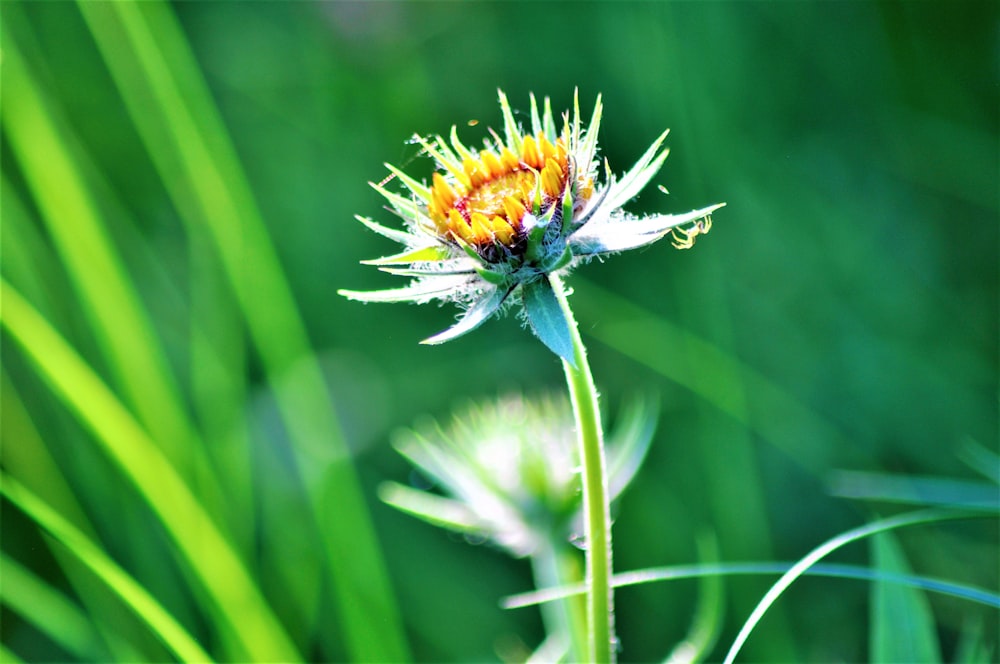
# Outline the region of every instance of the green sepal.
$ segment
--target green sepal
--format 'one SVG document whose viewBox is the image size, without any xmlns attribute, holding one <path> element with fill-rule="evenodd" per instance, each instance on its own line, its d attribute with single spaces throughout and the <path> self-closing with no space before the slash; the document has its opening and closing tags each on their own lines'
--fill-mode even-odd
<svg viewBox="0 0 1000 664">
<path fill-rule="evenodd" d="M 477 266 L 475 270 L 485 281 L 497 285 L 503 285 L 508 281 L 509 275 L 501 273 L 482 267 Z"/>
<path fill-rule="evenodd" d="M 530 101 L 531 131 L 533 135 L 537 135 L 543 131 L 541 117 L 539 113 L 537 101 L 534 93 L 529 93 Z"/>
<path fill-rule="evenodd" d="M 451 257 L 451 253 L 449 249 L 441 246 L 428 246 L 394 255 L 380 258 L 361 261 L 362 264 L 376 266 L 406 264 L 417 262 L 430 262 L 446 260 Z"/>
<path fill-rule="evenodd" d="M 550 97 L 544 97 L 543 124 L 543 130 L 547 138 L 553 143 L 555 143 L 558 137 L 556 130 Z"/>
<path fill-rule="evenodd" d="M 574 255 L 569 246 L 566 247 L 560 256 L 550 265 L 545 265 L 545 272 L 555 272 L 567 266 L 572 260 Z"/>
<path fill-rule="evenodd" d="M 389 201 L 394 211 L 403 218 L 432 225 L 431 221 L 426 215 L 420 205 L 411 199 L 392 192 L 386 189 L 382 186 L 371 181 L 369 185 Z"/>
<path fill-rule="evenodd" d="M 573 191 L 576 186 L 576 185 L 565 187 L 563 196 L 562 207 L 562 231 L 564 235 L 568 235 L 573 225 L 573 210 L 574 196 Z"/>
<path fill-rule="evenodd" d="M 525 258 L 530 262 L 536 262 L 542 257 L 543 253 L 542 245 L 549 219 L 540 218 L 535 225 L 530 228 L 527 235 L 527 246 L 525 252 Z"/>
<path fill-rule="evenodd" d="M 484 258 L 477 252 L 475 248 L 470 245 L 459 238 L 455 238 L 456 241 L 468 256 L 473 259 L 479 264 L 484 264 L 485 262 Z"/>
<path fill-rule="evenodd" d="M 423 199 L 424 201 L 429 202 L 432 197 L 430 188 L 409 176 L 400 169 L 390 164 L 386 163 L 384 165 L 398 178 L 416 195 Z"/>
<path fill-rule="evenodd" d="M 533 333 L 553 352 L 572 366 L 576 367 L 572 338 L 569 324 L 549 281 L 544 278 L 522 285 L 522 298 L 527 318 Z"/>
<path fill-rule="evenodd" d="M 503 91 L 498 89 L 498 95 L 502 113 L 504 120 L 504 129 L 507 140 L 507 144 L 516 154 L 520 154 L 522 147 L 521 135 L 506 95 Z"/>
<path fill-rule="evenodd" d="M 533 169 L 529 169 L 535 174 L 536 183 L 533 195 L 532 210 L 532 214 L 537 217 L 541 217 L 542 195 L 542 189 L 541 176 L 540 172 Z"/>
<path fill-rule="evenodd" d="M 455 149 L 463 159 L 469 159 L 475 161 L 477 158 L 460 140 L 457 134 L 457 128 L 454 124 L 451 129 L 450 139 Z"/>
</svg>

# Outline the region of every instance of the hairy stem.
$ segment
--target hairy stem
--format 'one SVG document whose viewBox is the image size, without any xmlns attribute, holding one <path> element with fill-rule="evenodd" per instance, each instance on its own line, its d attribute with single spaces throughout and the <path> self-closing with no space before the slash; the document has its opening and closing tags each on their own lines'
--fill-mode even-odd
<svg viewBox="0 0 1000 664">
<path fill-rule="evenodd" d="M 588 660 L 594 662 L 615 662 L 615 652 L 613 593 L 610 581 L 612 573 L 612 554 L 608 484 L 597 392 L 593 381 L 584 347 L 561 280 L 554 274 L 550 274 L 549 279 L 569 324 L 574 350 L 575 367 L 564 359 L 563 364 L 576 421 L 579 438 L 585 520 L 588 647 Z"/>
</svg>

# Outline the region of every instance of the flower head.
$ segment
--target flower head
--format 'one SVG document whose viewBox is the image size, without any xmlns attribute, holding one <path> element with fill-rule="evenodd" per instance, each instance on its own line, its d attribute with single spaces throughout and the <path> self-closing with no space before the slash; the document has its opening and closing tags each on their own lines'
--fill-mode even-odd
<svg viewBox="0 0 1000 664">
<path fill-rule="evenodd" d="M 357 217 L 365 226 L 405 246 L 401 253 L 365 262 L 388 272 L 413 278 L 407 287 L 369 292 L 339 291 L 348 298 L 370 302 L 452 300 L 466 310 L 456 324 L 422 343 L 443 343 L 474 330 L 507 303 L 521 301 L 532 331 L 554 352 L 573 362 L 567 322 L 547 277 L 595 257 L 644 246 L 671 234 L 675 247 L 690 248 L 697 236 L 708 232 L 716 205 L 680 215 L 656 215 L 640 218 L 623 211 L 622 206 L 638 194 L 661 167 L 669 151 L 661 147 L 667 132 L 662 133 L 630 170 L 617 180 L 606 163 L 600 178 L 597 139 L 602 113 L 601 100 L 598 96 L 588 128 L 583 127 L 577 98 L 572 116 L 564 114 L 561 129 L 557 130 L 548 98 L 540 115 L 535 98 L 531 97 L 531 130 L 526 132 L 517 123 L 504 92 L 498 92 L 504 123 L 504 137 L 491 130 L 482 150 L 476 152 L 463 145 L 454 126 L 448 140 L 440 136 L 415 139 L 438 166 L 430 184 L 419 182 L 393 166 L 386 166 L 408 189 L 408 193 L 394 193 L 380 184 L 371 183 L 405 222 L 405 231 L 386 227 L 364 217 Z"/>
<path fill-rule="evenodd" d="M 440 492 L 431 492 L 389 482 L 379 488 L 384 501 L 433 524 L 462 533 L 475 540 L 487 539 L 516 556 L 532 555 L 543 542 L 579 541 L 582 531 L 579 455 L 573 412 L 565 395 L 528 397 L 514 393 L 492 401 L 472 402 L 443 424 L 425 420 L 420 426 L 397 433 L 393 444 Z M 631 482 L 644 459 L 654 433 L 657 415 L 654 401 L 639 398 L 626 405 L 608 439 L 609 496 L 615 500 Z"/>
</svg>

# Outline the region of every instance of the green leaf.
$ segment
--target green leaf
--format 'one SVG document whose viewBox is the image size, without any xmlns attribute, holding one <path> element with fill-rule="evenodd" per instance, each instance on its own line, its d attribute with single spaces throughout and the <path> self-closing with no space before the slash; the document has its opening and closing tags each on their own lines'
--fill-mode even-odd
<svg viewBox="0 0 1000 664">
<path fill-rule="evenodd" d="M 574 367 L 576 366 L 570 328 L 557 298 L 549 282 L 543 278 L 524 285 L 522 295 L 526 314 L 532 330 L 537 337 L 551 350 Z"/>
<path fill-rule="evenodd" d="M 869 660 L 881 662 L 942 662 L 941 651 L 937 636 L 935 624 L 926 595 L 918 589 L 877 581 L 872 585 L 871 600 L 871 631 Z M 910 574 L 911 570 L 897 541 L 891 534 L 883 532 L 872 537 L 871 547 L 875 566 L 882 571 L 901 574 Z"/>
</svg>

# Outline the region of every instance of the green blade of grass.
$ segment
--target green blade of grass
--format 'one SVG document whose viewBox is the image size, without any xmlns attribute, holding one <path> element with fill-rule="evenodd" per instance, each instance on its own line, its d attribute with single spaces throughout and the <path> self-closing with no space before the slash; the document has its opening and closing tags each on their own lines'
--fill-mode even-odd
<svg viewBox="0 0 1000 664">
<path fill-rule="evenodd" d="M 7 648 L 5 644 L 0 643 L 0 664 L 20 664 L 24 661 L 14 653 Z"/>
<path fill-rule="evenodd" d="M 11 610 L 17 613 L 69 654 L 83 661 L 96 661 L 108 659 L 108 653 L 101 643 L 101 638 L 79 606 L 64 595 L 7 555 L 0 553 L 0 567 L 3 571 L 3 582 L 0 586 L 0 601 Z"/>
<path fill-rule="evenodd" d="M 96 531 L 75 496 L 61 469 L 43 440 L 18 392 L 5 370 L 0 370 L 0 402 L 3 406 L 0 421 L 0 439 L 6 444 L 0 445 L 0 460 L 4 469 L 87 537 L 97 539 Z M 51 547 L 54 556 L 83 606 L 89 620 L 106 645 L 105 654 L 97 659 L 112 661 L 134 661 L 139 657 L 136 649 L 120 632 L 118 619 L 121 613 L 121 602 L 104 592 L 92 592 L 95 582 L 92 574 L 62 547 Z M 127 554 L 135 554 L 135 549 L 126 549 Z M 173 598 L 160 596 L 164 602 Z M 5 588 L 0 583 L 0 596 Z"/>
<path fill-rule="evenodd" d="M 978 588 L 936 579 L 909 575 L 891 574 L 868 568 L 841 564 L 816 564 L 804 571 L 803 575 L 890 583 L 903 585 L 979 603 L 991 608 L 1000 609 L 1000 595 Z M 780 575 L 789 572 L 796 564 L 787 562 L 745 562 L 692 565 L 683 565 L 635 570 L 616 574 L 613 579 L 614 586 L 618 588 L 660 581 L 669 581 L 710 576 L 757 575 Z M 501 606 L 506 609 L 522 608 L 552 601 L 584 592 L 583 584 L 578 584 L 527 592 L 509 596 L 503 599 Z"/>
<path fill-rule="evenodd" d="M 153 328 L 103 224 L 101 214 L 81 174 L 81 170 L 67 148 L 68 143 L 24 59 L 18 40 L 27 39 L 22 31 L 15 41 L 5 21 L 4 58 L 6 97 L 3 119 L 8 139 L 55 246 L 115 380 L 143 424 L 185 476 L 190 476 L 194 467 L 204 469 L 201 445 L 183 408 L 177 388 Z"/>
<path fill-rule="evenodd" d="M 8 475 L 0 472 L 0 492 L 10 500 L 44 528 L 99 577 L 134 611 L 181 661 L 209 662 L 213 660 L 189 633 L 140 585 L 114 562 L 97 546 L 36 496 Z M 64 609 L 60 617 L 71 620 L 77 614 L 65 612 L 65 603 L 57 605 L 50 601 L 48 610 Z M 4 593 L 10 592 L 7 576 L 8 570 L 5 566 Z M 71 629 L 76 623 L 71 621 L 57 629 Z M 46 596 L 37 596 L 30 601 L 34 603 Z M 70 633 L 66 631 L 60 642 L 69 637 Z"/>
<path fill-rule="evenodd" d="M 724 601 L 724 589 L 721 575 L 706 575 L 700 578 L 698 599 L 691 625 L 685 639 L 673 649 L 666 661 L 667 664 L 683 664 L 704 661 L 714 646 L 721 630 L 725 612 Z M 714 535 L 709 532 L 700 535 L 697 541 L 699 556 L 703 560 L 715 562 L 718 558 L 718 545 Z"/>
<path fill-rule="evenodd" d="M 725 659 L 726 664 L 731 664 L 753 630 L 767 611 L 784 591 L 811 566 L 833 551 L 851 542 L 897 528 L 940 521 L 950 519 L 975 517 L 981 515 L 974 513 L 928 509 L 917 512 L 904 514 L 874 522 L 841 534 L 829 540 L 813 550 L 799 561 L 774 584 L 761 600 L 741 629 L 730 648 Z"/>
<path fill-rule="evenodd" d="M 363 495 L 337 421 L 328 403 L 327 390 L 287 282 L 228 135 L 175 16 L 166 4 L 159 2 L 136 3 L 78 3 L 152 159 L 185 222 L 192 228 L 206 228 L 247 321 L 250 335 L 261 356 L 313 502 L 314 517 L 325 544 L 327 564 L 349 655 L 352 659 L 394 661 L 409 659 L 401 622 Z M 329 640 L 329 629 L 320 631 Z"/>
<path fill-rule="evenodd" d="M 64 404 L 93 434 L 109 457 L 114 460 L 155 512 L 210 598 L 225 631 L 240 644 L 243 658 L 290 661 L 298 659 L 298 653 L 251 579 L 239 558 L 174 468 L 141 427 L 107 387 L 66 343 L 5 280 L 0 279 L 0 299 L 4 305 L 0 313 L 0 322 L 36 367 L 41 377 Z"/>
<path fill-rule="evenodd" d="M 877 581 L 871 587 L 871 623 L 869 654 L 870 661 L 888 662 L 934 663 L 942 661 L 940 645 L 937 638 L 936 627 L 926 595 L 920 589 Z M 873 563 L 876 568 L 895 574 L 910 574 L 910 568 L 897 541 L 890 533 L 881 532 L 871 538 Z"/>
</svg>

